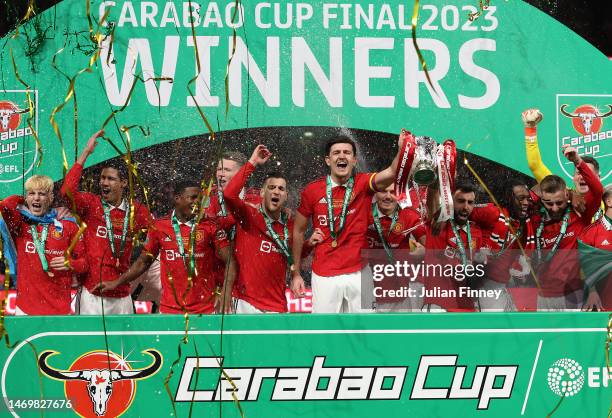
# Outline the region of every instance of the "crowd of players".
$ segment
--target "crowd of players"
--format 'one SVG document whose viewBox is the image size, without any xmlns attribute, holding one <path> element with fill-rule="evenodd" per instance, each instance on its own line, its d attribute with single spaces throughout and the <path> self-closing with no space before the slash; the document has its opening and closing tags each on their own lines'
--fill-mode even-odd
<svg viewBox="0 0 612 418">
<path fill-rule="evenodd" d="M 482 191 L 471 183 L 456 183 L 452 195 L 454 216 L 443 222 L 436 221 L 440 198 L 435 186 L 411 188 L 412 206 L 401 208 L 393 191 L 402 138 L 391 166 L 375 173 L 356 173 L 357 147 L 346 135 L 329 139 L 322 156 L 330 174 L 308 184 L 301 192 L 299 207 L 294 215 L 287 207 L 287 181 L 281 172 L 268 172 L 259 188 L 246 187 L 254 170 L 262 170 L 272 155 L 265 145 L 257 145 L 249 159 L 238 152 L 225 152 L 218 162 L 215 187 L 203 191 L 198 181 L 181 181 L 174 184 L 174 209 L 166 216 L 154 219 L 146 206 L 128 198 L 128 176 L 124 165 L 103 163 L 99 176 L 99 195 L 78 190 L 83 168 L 103 132 L 95 133 L 63 181 L 61 193 L 69 208 L 53 208 L 53 180 L 36 174 L 25 181 L 25 196 L 8 196 L 0 202 L 5 257 L 11 244 L 16 250 L 17 315 L 62 315 L 71 313 L 71 288 L 78 287 L 76 310 L 78 314 L 133 314 L 134 288 L 144 289 L 161 313 L 262 313 L 287 311 L 286 287 L 298 298 L 306 294 L 305 270 L 310 274 L 313 313 L 392 311 L 509 311 L 516 310 L 507 285 L 514 280 L 533 280 L 538 289 L 537 310 L 612 310 L 612 255 L 612 204 L 612 187 L 603 188 L 596 159 L 579 156 L 576 149 L 566 144 L 562 153 L 576 167 L 571 189 L 561 177 L 551 174 L 541 161 L 537 140 L 537 126 L 543 115 L 533 108 L 523 113 L 527 159 L 538 184 L 534 189 L 519 181 L 511 182 L 499 204 L 478 204 Z M 412 264 L 451 266 L 464 273 L 476 266 L 486 266 L 479 278 L 438 273 L 418 275 L 409 280 L 391 275 L 380 282 L 372 277 L 372 264 L 382 262 L 391 265 L 398 259 L 408 259 Z M 579 257 L 579 245 L 603 255 L 596 279 L 585 277 L 584 258 Z M 78 240 L 79 228 L 86 227 Z"/>
</svg>

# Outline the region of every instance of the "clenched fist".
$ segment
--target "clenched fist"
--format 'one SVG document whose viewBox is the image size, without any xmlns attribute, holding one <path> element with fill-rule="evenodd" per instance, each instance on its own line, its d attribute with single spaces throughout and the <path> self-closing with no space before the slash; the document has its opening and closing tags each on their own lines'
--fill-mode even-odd
<svg viewBox="0 0 612 418">
<path fill-rule="evenodd" d="M 541 113 L 539 109 L 528 109 L 522 112 L 522 120 L 525 127 L 530 128 L 536 128 L 537 124 L 541 122 L 543 118 L 543 114 Z"/>
</svg>

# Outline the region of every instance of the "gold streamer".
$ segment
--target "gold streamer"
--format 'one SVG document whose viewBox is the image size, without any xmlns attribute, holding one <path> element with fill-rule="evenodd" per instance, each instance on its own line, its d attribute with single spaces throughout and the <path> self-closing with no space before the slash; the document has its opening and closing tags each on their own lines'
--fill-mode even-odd
<svg viewBox="0 0 612 418">
<path fill-rule="evenodd" d="M 35 140 L 37 149 L 38 157 L 36 165 L 37 169 L 41 165 L 43 156 L 43 152 L 42 145 L 38 136 L 37 130 L 33 127 L 32 122 L 34 118 L 34 105 L 30 94 L 31 88 L 20 76 L 17 67 L 12 51 L 12 47 L 9 47 L 9 52 L 15 75 L 17 79 L 26 89 L 26 99 L 28 106 L 28 117 L 26 120 L 27 125 L 31 130 Z"/>
<path fill-rule="evenodd" d="M 56 58 L 65 48 L 68 37 L 62 48 L 55 53 L 52 60 L 52 65 L 56 70 L 69 79 L 69 86 L 68 91 L 63 101 L 53 109 L 50 118 L 50 122 L 57 137 L 60 143 L 63 162 L 63 175 L 65 176 L 68 170 L 68 166 L 65 148 L 59 127 L 55 120 L 55 116 L 69 101 L 74 95 L 74 115 L 75 137 L 75 158 L 77 158 L 76 152 L 77 146 L 77 120 L 78 112 L 76 99 L 75 84 L 77 78 L 85 72 L 92 73 L 92 68 L 100 54 L 100 44 L 102 39 L 99 28 L 96 34 L 97 49 L 89 60 L 87 67 L 80 70 L 71 78 L 70 78 L 56 66 Z M 75 215 L 79 229 L 77 233 L 71 241 L 67 250 L 64 255 L 64 265 L 70 268 L 70 257 L 78 241 L 87 227 L 86 223 L 78 216 L 74 199 L 72 193 L 68 190 L 67 195 L 71 203 L 72 211 Z M 100 28 L 110 12 L 108 8 L 100 20 L 98 27 Z M 91 24 L 91 18 L 88 13 L 88 19 Z M 90 0 L 86 0 L 88 7 Z"/>
<path fill-rule="evenodd" d="M 469 21 L 472 22 L 478 18 L 482 13 L 485 9 L 486 11 L 490 5 L 490 0 L 485 0 L 483 3 L 483 0 L 479 0 L 479 4 L 478 11 L 476 12 L 469 13 L 468 16 Z"/>
<path fill-rule="evenodd" d="M 412 29 L 411 27 L 412 38 L 413 44 L 418 57 L 422 68 L 425 73 L 426 78 L 429 85 L 432 89 L 435 94 L 438 95 L 437 91 L 433 85 L 428 71 L 427 66 L 420 49 L 417 43 L 416 31 L 417 27 L 419 10 L 419 0 L 415 0 L 412 18 L 411 23 Z"/>
<path fill-rule="evenodd" d="M 237 39 L 237 32 L 233 24 L 232 31 L 232 49 L 228 61 L 226 69 L 226 73 L 224 82 L 225 86 L 225 116 L 227 120 L 227 118 L 229 111 L 229 69 L 232 61 L 235 55 Z M 240 0 L 235 0 L 234 7 L 234 11 L 231 21 L 234 25 L 237 14 L 239 10 Z"/>
<path fill-rule="evenodd" d="M 197 71 L 196 75 L 187 83 L 187 89 L 191 98 L 195 104 L 197 110 L 200 116 L 209 132 L 211 136 L 211 140 L 215 140 L 215 134 L 213 129 L 200 106 L 197 101 L 191 89 L 191 85 L 196 81 L 198 77 L 201 72 L 201 67 L 199 57 L 199 52 L 194 23 L 192 18 L 191 21 L 191 30 L 193 39 L 195 58 L 196 65 Z M 189 10 L 192 10 L 192 6 L 191 0 L 189 0 Z"/>
<path fill-rule="evenodd" d="M 495 197 L 486 184 L 478 174 L 472 167 L 469 163 L 468 159 L 464 155 L 464 163 L 468 169 L 476 179 L 477 181 L 483 188 L 491 200 L 501 213 L 503 213 L 501 205 L 498 202 Z M 535 282 L 538 289 L 540 289 L 539 282 L 535 273 L 530 263 L 529 266 L 531 275 Z M 523 256 L 527 257 L 526 252 L 519 239 L 516 244 L 518 244 Z M 516 230 L 512 226 L 509 221 L 507 224 L 512 234 L 516 234 Z M 466 150 L 470 147 L 470 144 L 467 145 Z"/>
</svg>

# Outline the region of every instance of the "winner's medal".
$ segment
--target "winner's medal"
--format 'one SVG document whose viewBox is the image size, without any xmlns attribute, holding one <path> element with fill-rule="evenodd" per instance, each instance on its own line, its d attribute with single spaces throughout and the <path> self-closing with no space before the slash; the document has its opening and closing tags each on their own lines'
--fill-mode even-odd
<svg viewBox="0 0 612 418">
<path fill-rule="evenodd" d="M 39 257 L 43 269 L 47 274 L 50 278 L 54 277 L 54 273 L 49 270 L 49 268 L 45 253 L 45 245 L 48 235 L 49 224 L 44 224 L 42 232 L 39 240 L 36 225 L 30 225 L 30 230 L 36 251 Z"/>
<path fill-rule="evenodd" d="M 354 177 L 351 177 L 346 184 L 346 188 L 341 210 L 338 228 L 337 232 L 335 228 L 334 211 L 332 193 L 332 184 L 331 175 L 328 175 L 326 179 L 326 194 L 328 218 L 328 223 L 332 240 L 331 246 L 335 249 L 338 245 L 337 238 L 341 232 L 343 230 L 353 189 L 354 183 Z"/>
<path fill-rule="evenodd" d="M 276 245 L 281 251 L 287 260 L 287 262 L 290 267 L 291 271 L 294 271 L 294 263 L 292 255 L 289 248 L 289 238 L 288 221 L 288 217 L 285 212 L 281 212 L 280 220 L 283 225 L 283 233 L 284 235 L 282 241 L 278 233 L 274 230 L 272 225 L 274 221 L 266 212 L 262 206 L 260 206 L 259 210 L 263 217 L 265 222 L 268 233 L 271 237 Z"/>
<path fill-rule="evenodd" d="M 107 202 L 101 200 L 104 212 L 104 216 L 107 232 L 107 239 L 109 243 L 113 257 L 115 260 L 115 267 L 119 269 L 120 263 L 120 258 L 123 253 L 125 247 L 128 230 L 129 215 L 130 211 L 130 207 L 129 206 L 126 208 L 121 239 L 119 252 L 116 251 L 115 247 L 113 227 L 110 214 L 110 208 Z"/>
<path fill-rule="evenodd" d="M 393 254 L 387 239 L 391 234 L 396 223 L 399 215 L 399 207 L 394 211 L 390 226 L 386 238 L 381 224 L 379 215 L 378 206 L 376 202 L 372 202 L 372 213 L 376 230 L 383 245 L 383 247 L 390 261 L 394 260 Z"/>
<path fill-rule="evenodd" d="M 189 279 L 195 274 L 195 233 L 196 224 L 195 220 L 191 220 L 189 239 L 189 249 L 188 254 L 186 252 L 180 228 L 179 222 L 176 216 L 175 212 L 172 212 L 171 221 L 175 236 L 180 257 L 181 257 L 187 271 Z"/>
<path fill-rule="evenodd" d="M 450 219 L 451 225 L 456 241 L 456 244 L 459 251 L 461 257 L 462 263 L 465 266 L 472 264 L 473 257 L 472 244 L 471 229 L 470 231 L 469 221 L 466 222 L 467 245 L 469 249 L 470 253 L 469 259 L 468 259 L 465 247 L 464 245 L 457 225 L 453 219 Z"/>
</svg>

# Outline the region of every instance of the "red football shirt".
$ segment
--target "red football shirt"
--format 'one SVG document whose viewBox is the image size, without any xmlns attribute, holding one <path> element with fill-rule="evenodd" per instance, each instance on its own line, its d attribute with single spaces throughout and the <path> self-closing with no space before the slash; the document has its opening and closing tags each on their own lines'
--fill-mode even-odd
<svg viewBox="0 0 612 418">
<path fill-rule="evenodd" d="M 287 312 L 287 304 L 285 295 L 287 268 L 287 259 L 268 232 L 264 218 L 258 207 L 248 204 L 241 200 L 239 194 L 247 180 L 256 168 L 248 161 L 233 178 L 226 187 L 224 194 L 228 207 L 237 222 L 236 244 L 234 253 L 238 264 L 238 277 L 234 287 L 235 296 L 246 301 L 258 309 L 264 311 Z M 272 222 L 272 227 L 282 241 L 285 237 L 284 224 L 280 220 Z M 290 235 L 294 224 L 289 219 L 287 227 Z M 291 239 L 289 239 L 289 252 L 291 248 Z"/>
<path fill-rule="evenodd" d="M 333 276 L 351 273 L 361 270 L 364 265 L 361 255 L 361 249 L 366 246 L 366 236 L 368 225 L 368 214 L 371 209 L 372 196 L 376 191 L 370 187 L 370 180 L 376 173 L 359 173 L 354 175 L 354 185 L 347 212 L 344 228 L 337 237 L 337 247 L 332 247 L 332 241 L 328 224 L 326 193 L 326 178 L 324 177 L 308 184 L 302 192 L 298 212 L 307 218 L 312 218 L 313 228 L 320 228 L 325 235 L 324 240 L 315 247 L 312 268 L 313 272 L 320 276 Z M 337 229 L 346 189 L 344 186 L 337 186 L 332 188 L 332 196 L 334 212 L 334 221 Z"/>
<path fill-rule="evenodd" d="M 207 218 L 214 222 L 225 231 L 230 239 L 231 241 L 231 229 L 235 224 L 236 222 L 232 214 L 226 209 L 226 215 L 224 215 L 220 204 L 217 189 L 216 187 L 212 189 L 208 206 L 205 212 Z M 223 284 L 225 275 L 226 264 L 222 261 L 218 259 L 215 259 L 213 270 L 213 274 L 215 278 L 215 285 L 220 288 Z M 250 188 L 240 193 L 240 198 L 249 203 L 258 204 L 261 202 L 261 198 L 259 189 L 254 188 Z"/>
<path fill-rule="evenodd" d="M 565 234 L 561 240 L 556 253 L 549 262 L 541 264 L 536 272 L 541 295 L 545 297 L 557 297 L 566 295 L 583 288 L 583 284 L 580 275 L 580 269 L 578 253 L 578 237 L 586 227 L 590 225 L 593 216 L 600 206 L 603 192 L 603 188 L 599 179 L 583 161 L 576 168 L 582 175 L 589 188 L 588 192 L 584 195 L 586 210 L 580 217 L 571 209 L 568 225 Z M 560 233 L 562 221 L 545 222 L 544 227 L 540 241 L 543 255 L 544 257 L 554 245 Z M 541 219 L 539 215 L 532 220 L 532 230 L 537 231 Z"/>
<path fill-rule="evenodd" d="M 225 232 L 217 229 L 214 223 L 205 220 L 196 226 L 194 255 L 195 261 L 196 275 L 192 279 L 192 287 L 185 295 L 188 285 L 188 277 L 185 263 L 179 252 L 178 245 L 170 217 L 165 217 L 155 221 L 148 233 L 144 249 L 154 257 L 160 256 L 160 262 L 162 286 L 162 294 L 160 302 L 160 313 L 182 313 L 181 305 L 190 313 L 199 313 L 208 314 L 214 311 L 214 278 L 212 274 L 212 266 L 220 249 L 229 245 Z M 179 226 L 187 259 L 189 263 L 190 225 L 181 222 Z"/>
<path fill-rule="evenodd" d="M 584 229 L 579 238 L 584 243 L 593 247 L 603 249 L 611 252 L 610 258 L 612 259 L 612 221 L 602 216 L 600 219 L 588 227 Z M 597 288 L 600 289 L 600 296 L 603 306 L 606 311 L 612 311 L 612 273 L 610 273 L 607 278 L 602 280 L 604 283 L 598 283 Z"/>
<path fill-rule="evenodd" d="M 66 315 L 71 313 L 71 287 L 73 273 L 83 273 L 87 271 L 87 261 L 85 257 L 85 248 L 81 237 L 73 250 L 71 262 L 72 271 L 61 271 L 50 269 L 54 276 L 50 277 L 43 269 L 30 229 L 30 223 L 26 222 L 17 209 L 17 205 L 23 200 L 20 196 L 12 196 L 3 200 L 0 205 L 5 219 L 12 219 L 7 224 L 14 239 L 17 252 L 17 307 L 29 315 Z M 47 239 L 45 245 L 45 256 L 48 263 L 55 257 L 63 256 L 78 231 L 78 226 L 71 221 L 61 220 L 62 228 L 60 232 L 54 224 L 49 224 Z M 43 225 L 39 224 L 35 226 L 40 240 L 41 238 Z"/>
<path fill-rule="evenodd" d="M 510 269 L 522 253 L 521 248 L 526 249 L 526 237 L 533 236 L 532 223 L 528 220 L 525 221 L 523 228 L 518 239 L 514 238 L 521 226 L 520 221 L 510 218 L 508 212 L 505 208 L 501 213 L 499 208 L 492 204 L 477 205 L 473 210 L 470 219 L 479 225 L 483 231 L 483 246 L 490 249 L 494 256 L 489 258 L 487 266 L 487 278 L 502 284 L 507 284 L 510 279 Z M 509 229 L 508 221 L 513 228 Z M 499 255 L 503 247 L 503 252 Z"/>
<path fill-rule="evenodd" d="M 427 291 L 435 293 L 425 297 L 424 304 L 436 304 L 450 311 L 455 310 L 474 311 L 474 301 L 466 295 L 461 295 L 460 287 L 473 287 L 472 280 L 465 278 L 461 280 L 456 276 L 446 274 L 438 275 L 434 268 L 421 278 Z M 432 234 L 431 226 L 427 225 L 425 265 L 441 265 L 444 270 L 446 266 L 456 266 L 462 264 L 461 256 L 451 224 L 447 220 L 438 235 Z M 475 254 L 483 245 L 481 229 L 474 223 L 470 221 L 471 243 L 472 253 Z M 468 244 L 466 229 L 462 227 L 459 232 L 468 260 L 470 259 L 470 251 Z M 444 291 L 450 292 L 448 296 L 444 295 Z"/>
<path fill-rule="evenodd" d="M 141 204 L 135 201 L 134 214 L 134 228 L 127 234 L 124 250 L 120 258 L 120 262 L 118 268 L 112 253 L 107 237 L 108 232 L 106 226 L 101 198 L 95 194 L 79 191 L 78 186 L 83 168 L 80 164 L 76 163 L 67 174 L 61 190 L 62 195 L 71 203 L 70 193 L 76 206 L 76 212 L 87 225 L 84 235 L 85 246 L 87 253 L 89 268 L 84 284 L 90 292 L 99 296 L 99 292 L 92 291 L 100 281 L 108 281 L 116 279 L 129 268 L 131 259 L 134 235 L 147 229 L 151 222 L 151 216 L 147 208 Z M 116 251 L 119 251 L 123 227 L 126 205 L 125 200 L 119 208 L 112 207 L 110 212 Z M 124 284 L 111 291 L 103 293 L 105 297 L 124 297 L 130 295 L 130 284 Z"/>
<path fill-rule="evenodd" d="M 379 217 L 382 230 L 387 242 L 392 249 L 410 249 L 409 241 L 411 234 L 419 241 L 426 233 L 425 226 L 416 210 L 410 208 L 400 209 L 397 220 L 392 231 L 389 231 L 392 221 L 393 215 L 387 216 L 379 212 Z M 374 219 L 371 209 L 368 217 L 367 244 L 366 248 L 373 249 L 383 249 L 384 247 L 374 223 Z"/>
<path fill-rule="evenodd" d="M 398 218 L 392 230 L 390 231 L 393 215 L 387 216 L 379 212 L 379 216 L 381 228 L 386 241 L 391 250 L 407 250 L 404 252 L 394 252 L 394 257 L 404 259 L 410 249 L 410 239 L 411 233 L 418 241 L 426 235 L 426 230 L 419 214 L 416 210 L 409 208 L 399 210 Z M 373 263 L 380 264 L 387 264 L 391 263 L 384 250 L 384 246 L 379 234 L 374 223 L 374 217 L 370 209 L 369 218 L 369 224 L 367 232 L 367 248 L 378 250 L 375 254 L 368 252 L 370 265 Z M 385 277 L 375 285 L 384 290 L 397 290 L 410 284 L 410 279 L 403 277 Z M 377 302 L 383 303 L 388 302 L 397 302 L 398 298 L 377 297 Z"/>
</svg>

